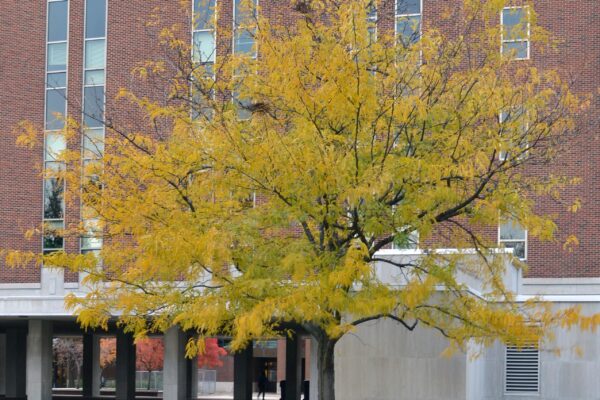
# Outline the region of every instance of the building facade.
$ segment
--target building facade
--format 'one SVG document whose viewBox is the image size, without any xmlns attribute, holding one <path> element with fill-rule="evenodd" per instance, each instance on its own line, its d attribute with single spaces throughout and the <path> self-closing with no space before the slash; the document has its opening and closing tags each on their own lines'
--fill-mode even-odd
<svg viewBox="0 0 600 400">
<path fill-rule="evenodd" d="M 86 162 L 101 160 L 105 123 L 128 126 L 140 121 L 134 110 L 115 99 L 120 89 L 132 84 L 131 71 L 143 61 L 162 53 L 148 22 L 160 19 L 159 26 L 176 26 L 188 34 L 195 59 L 208 64 L 231 51 L 252 52 L 252 38 L 238 29 L 240 0 L 30 0 L 3 0 L 0 4 L 0 248 L 37 252 L 47 251 L 92 252 L 101 249 L 103 241 L 94 235 L 95 218 L 63 202 L 61 181 L 43 177 L 40 171 L 63 168 L 56 156 L 63 148 L 80 148 Z M 594 376 L 600 365 L 600 339 L 594 334 L 557 331 L 557 352 L 531 352 L 524 361 L 501 345 L 481 351 L 481 356 L 473 359 L 469 353 L 441 359 L 446 340 L 431 331 L 408 332 L 386 321 L 360 327 L 356 334 L 346 337 L 338 346 L 337 382 L 339 399 L 582 399 L 600 399 L 600 381 Z M 596 238 L 600 219 L 600 131 L 595 123 L 567 147 L 547 169 L 581 179 L 581 183 L 566 189 L 561 202 L 539 201 L 540 213 L 556 215 L 558 230 L 556 242 L 539 242 L 517 226 L 498 226 L 498 241 L 529 264 L 527 276 L 511 268 L 509 278 L 520 301 L 539 294 L 555 302 L 557 307 L 580 304 L 588 313 L 600 312 L 600 244 Z M 72 315 L 64 306 L 64 295 L 85 292 L 78 274 L 43 267 L 9 268 L 0 258 L 0 394 L 10 398 L 47 399 L 52 387 L 52 336 L 81 334 Z M 516 61 L 560 70 L 578 93 L 595 93 L 600 84 L 600 14 L 596 0 L 551 1 L 510 4 L 519 11 L 498 15 L 499 23 L 507 24 L 534 6 L 538 22 L 557 39 L 555 52 L 543 52 L 530 42 L 529 34 L 499 39 L 499 51 L 515 50 Z M 439 21 L 448 8 L 460 7 L 461 1 L 407 0 L 381 0 L 372 18 L 377 30 L 395 31 L 400 36 L 411 37 Z M 182 356 L 183 333 L 175 331 L 165 335 L 164 398 L 179 399 L 197 395 L 183 377 L 189 368 Z M 260 12 L 286 22 L 292 2 L 260 0 Z M 40 137 L 32 149 L 17 145 L 18 130 L 24 120 L 39 127 Z M 95 361 L 84 366 L 85 396 L 99 395 L 99 379 Z M 131 365 L 131 338 L 113 329 L 119 344 L 117 366 Z M 80 137 L 67 140 L 59 134 L 65 123 L 58 115 L 69 116 L 86 126 Z M 122 399 L 133 397 L 131 367 L 123 367 L 115 395 Z M 55 231 L 82 220 L 90 234 L 79 238 L 62 238 Z M 84 348 L 97 359 L 96 337 L 84 337 Z M 419 250 L 384 250 L 390 258 L 419 254 Z M 215 25 L 206 23 L 216 2 L 219 12 Z M 581 200 L 581 210 L 574 214 L 564 205 Z M 580 241 L 574 248 L 562 246 L 570 234 Z M 592 107 L 594 114 L 599 105 L 594 97 Z M 286 376 L 280 364 L 278 379 Z M 238 365 L 248 365 L 242 354 Z M 314 378 L 310 388 L 314 400 Z M 26 232 L 37 229 L 29 239 Z"/>
</svg>

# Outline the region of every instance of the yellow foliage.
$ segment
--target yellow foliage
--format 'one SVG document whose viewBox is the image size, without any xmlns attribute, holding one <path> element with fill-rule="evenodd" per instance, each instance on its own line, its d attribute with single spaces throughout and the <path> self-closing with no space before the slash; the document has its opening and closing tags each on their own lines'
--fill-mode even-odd
<svg viewBox="0 0 600 400">
<path fill-rule="evenodd" d="M 92 290 L 82 298 L 71 296 L 66 300 L 85 328 L 106 327 L 111 315 L 119 315 L 120 323 L 139 337 L 178 324 L 201 335 L 187 345 L 188 356 L 204 350 L 203 336 L 232 335 L 234 350 L 244 347 L 250 340 L 274 335 L 282 321 L 297 323 L 322 340 L 336 341 L 361 321 L 386 317 L 439 329 L 452 340 L 448 353 L 465 348 L 469 340 L 486 346 L 498 340 L 513 344 L 548 337 L 548 326 L 595 328 L 600 322 L 598 317 L 583 318 L 578 309 L 555 311 L 539 300 L 518 305 L 503 283 L 506 262 L 493 251 L 497 244 L 482 234 L 482 227 L 497 226 L 499 216 L 509 216 L 542 240 L 552 240 L 556 227 L 551 217 L 536 213 L 534 196 L 558 197 L 564 187 L 578 182 L 572 177 L 526 174 L 526 166 L 553 159 L 556 145 L 577 127 L 574 115 L 582 112 L 587 102 L 573 94 L 557 72 L 533 68 L 529 63 L 514 63 L 499 55 L 497 19 L 504 1 L 464 0 L 464 20 L 457 23 L 458 36 L 426 29 L 417 44 L 404 46 L 382 29 L 374 43 L 369 40 L 365 0 L 317 0 L 303 14 L 290 9 L 297 22 L 281 26 L 258 15 L 256 22 L 257 59 L 242 54 L 218 58 L 212 68 L 191 63 L 188 42 L 153 19 L 148 25 L 158 27 L 158 41 L 175 56 L 170 60 L 148 60 L 133 71 L 134 79 L 163 81 L 165 98 L 139 97 L 133 87 L 120 90 L 118 97 L 141 109 L 148 129 L 107 131 L 103 162 L 83 168 L 80 150 L 61 153 L 67 167 L 59 174 L 67 183 L 67 202 L 84 205 L 85 214 L 99 217 L 105 244 L 98 257 L 60 253 L 42 257 L 44 262 L 86 273 L 85 282 Z M 430 248 L 414 259 L 385 259 L 380 251 L 393 243 L 403 245 L 415 231 Z M 12 266 L 39 260 L 40 256 L 12 252 L 4 255 Z M 482 293 L 475 293 L 457 279 L 459 272 L 482 281 Z M 21 145 L 36 146 L 36 127 L 24 123 Z M 545 41 L 548 37 L 536 24 L 531 10 L 532 41 Z M 64 235 L 84 235 L 83 225 L 66 228 Z M 478 249 L 447 255 L 435 248 Z M 65 134 L 74 135 L 77 129 L 71 122 Z M 499 113 L 512 113 L 511 117 L 499 122 Z M 570 211 L 577 211 L 582 204 L 576 200 Z M 564 245 L 577 245 L 573 236 Z"/>
</svg>

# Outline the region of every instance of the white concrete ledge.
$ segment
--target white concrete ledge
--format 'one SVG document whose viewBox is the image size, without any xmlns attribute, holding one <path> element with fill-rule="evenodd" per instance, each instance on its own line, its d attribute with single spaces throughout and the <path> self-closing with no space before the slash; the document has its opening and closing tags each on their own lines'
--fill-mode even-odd
<svg viewBox="0 0 600 400">
<path fill-rule="evenodd" d="M 0 283 L 0 290 L 4 290 L 8 289 L 13 290 L 26 290 L 37 289 L 41 289 L 41 283 Z"/>
</svg>

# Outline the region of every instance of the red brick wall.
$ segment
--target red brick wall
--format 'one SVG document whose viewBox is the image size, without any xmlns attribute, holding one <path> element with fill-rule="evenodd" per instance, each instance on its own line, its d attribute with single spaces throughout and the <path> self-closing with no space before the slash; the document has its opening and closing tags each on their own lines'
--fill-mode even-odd
<svg viewBox="0 0 600 400">
<path fill-rule="evenodd" d="M 32 150 L 17 147 L 15 143 L 16 137 L 12 130 L 21 119 L 28 119 L 42 126 L 44 118 L 45 80 L 45 22 L 46 8 L 45 1 L 25 2 L 18 0 L 5 0 L 0 3 L 0 210 L 0 247 L 36 251 L 41 251 L 41 237 L 35 236 L 29 241 L 24 240 L 23 235 L 26 230 L 39 226 L 42 219 L 42 180 L 40 173 L 42 158 L 42 147 L 38 146 Z M 40 282 L 40 270 L 35 267 L 20 269 L 9 269 L 0 260 L 0 283 Z"/>
<path fill-rule="evenodd" d="M 31 150 L 16 147 L 12 128 L 20 121 L 26 119 L 42 126 L 44 105 L 45 19 L 46 0 L 27 2 L 15 0 L 3 0 L 0 4 L 0 121 L 0 247 L 37 251 L 42 248 L 39 236 L 27 242 L 23 237 L 24 231 L 40 224 L 42 215 L 42 180 L 39 174 L 42 158 L 42 147 Z M 539 200 L 539 212 L 556 214 L 559 231 L 557 242 L 543 243 L 530 239 L 528 251 L 531 277 L 579 277 L 600 276 L 600 266 L 597 261 L 600 251 L 597 236 L 600 212 L 597 196 L 600 184 L 595 168 L 600 162 L 600 146 L 598 128 L 594 125 L 566 147 L 552 167 L 557 172 L 583 178 L 582 184 L 568 189 L 563 196 L 566 204 L 577 196 L 583 200 L 583 209 L 575 215 L 566 212 L 566 205 L 543 199 Z M 167 27 L 177 22 L 183 35 L 189 34 L 191 1 L 184 11 L 178 0 L 109 0 L 107 51 L 107 116 L 118 124 L 144 129 L 143 119 L 122 101 L 112 101 L 120 87 L 131 87 L 133 81 L 130 70 L 142 61 L 162 56 L 152 32 L 143 27 L 154 7 L 159 6 L 163 24 Z M 538 66 L 560 68 L 566 76 L 575 78 L 574 88 L 581 92 L 594 92 L 600 82 L 598 75 L 600 59 L 600 19 L 596 0 L 553 0 L 535 3 L 540 24 L 548 29 L 561 41 L 556 52 L 541 53 L 541 48 L 534 46 L 531 53 L 533 62 Z M 74 116 L 79 115 L 82 89 L 83 25 L 83 0 L 70 0 L 69 58 L 69 112 Z M 220 18 L 217 28 L 219 57 L 226 55 L 231 49 L 232 0 L 223 0 L 219 2 Z M 294 16 L 289 2 L 260 0 L 263 14 L 287 24 L 292 23 Z M 0 282 L 39 282 L 40 273 L 36 267 L 11 271 L 0 262 Z M 443 9 L 450 3 L 424 0 L 423 22 L 426 27 L 433 23 L 441 23 L 447 30 L 452 28 L 452 22 L 440 22 Z M 394 27 L 393 0 L 385 0 L 379 10 L 380 30 L 389 32 Z M 580 239 L 580 245 L 571 253 L 563 249 L 562 242 L 571 233 Z M 67 206 L 66 224 L 78 223 L 77 206 Z M 140 86 L 136 81 L 136 91 L 160 96 L 160 91 L 150 87 Z M 78 251 L 79 241 L 74 238 L 66 241 L 67 251 Z M 67 281 L 77 280 L 77 274 L 67 274 Z M 80 146 L 76 140 L 71 146 Z"/>
</svg>

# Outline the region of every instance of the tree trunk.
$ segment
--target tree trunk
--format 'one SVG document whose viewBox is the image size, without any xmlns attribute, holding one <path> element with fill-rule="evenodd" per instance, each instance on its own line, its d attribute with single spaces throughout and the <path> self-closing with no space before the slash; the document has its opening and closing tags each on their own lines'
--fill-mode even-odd
<svg viewBox="0 0 600 400">
<path fill-rule="evenodd" d="M 334 350 L 337 340 L 333 340 L 324 335 L 320 335 L 320 337 L 316 338 L 318 345 L 318 358 L 317 362 L 318 376 L 318 384 L 319 400 L 335 400 L 335 375 Z"/>
</svg>

